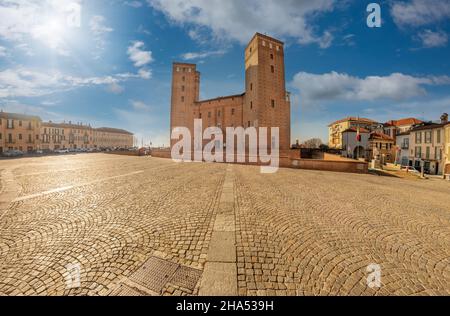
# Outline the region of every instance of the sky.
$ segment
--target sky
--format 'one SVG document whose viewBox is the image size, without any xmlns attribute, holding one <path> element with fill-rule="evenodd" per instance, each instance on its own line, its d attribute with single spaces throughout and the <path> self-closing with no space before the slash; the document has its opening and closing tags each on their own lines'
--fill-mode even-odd
<svg viewBox="0 0 450 316">
<path fill-rule="evenodd" d="M 44 120 L 79 122 L 97 127 L 106 126 L 126 129 L 136 134 L 138 139 L 156 146 L 168 145 L 170 134 L 171 65 L 174 61 L 196 63 L 201 74 L 201 99 L 244 93 L 244 47 L 257 31 L 285 41 L 286 89 L 292 93 L 292 142 L 317 137 L 327 143 L 328 125 L 334 121 L 349 116 L 367 117 L 381 122 L 413 116 L 425 120 L 438 120 L 441 114 L 450 111 L 450 0 L 406 0 L 402 1 L 326 0 L 128 0 L 0 0 L 0 110 L 11 112 L 38 115 Z M 381 8 L 381 28 L 370 28 L 367 24 L 367 5 L 376 2 Z"/>
</svg>

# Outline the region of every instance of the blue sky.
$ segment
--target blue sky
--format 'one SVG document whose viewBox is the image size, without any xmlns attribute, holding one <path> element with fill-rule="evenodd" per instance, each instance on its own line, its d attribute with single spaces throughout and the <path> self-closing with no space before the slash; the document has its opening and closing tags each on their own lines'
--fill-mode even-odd
<svg viewBox="0 0 450 316">
<path fill-rule="evenodd" d="M 286 71 L 287 89 L 293 93 L 292 114 L 292 140 L 319 137 L 327 142 L 327 124 L 349 115 L 367 117 L 381 121 L 411 117 L 435 121 L 444 112 L 450 112 L 450 52 L 448 40 L 450 29 L 450 0 L 365 1 L 359 0 L 276 1 L 272 0 L 133 0 L 0 0 L 0 108 L 6 111 L 40 115 L 44 120 L 80 122 L 128 129 L 155 145 L 167 145 L 169 140 L 171 64 L 174 60 L 196 63 L 202 75 L 201 99 L 244 92 L 244 70 L 243 49 L 255 32 L 267 33 L 286 42 Z M 381 5 L 382 28 L 368 28 L 366 8 L 371 1 Z"/>
</svg>

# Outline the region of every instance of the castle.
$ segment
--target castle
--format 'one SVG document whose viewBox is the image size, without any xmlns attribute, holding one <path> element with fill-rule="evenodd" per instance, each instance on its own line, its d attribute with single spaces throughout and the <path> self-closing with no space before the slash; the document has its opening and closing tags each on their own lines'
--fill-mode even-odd
<svg viewBox="0 0 450 316">
<path fill-rule="evenodd" d="M 194 127 L 194 120 L 198 119 L 202 120 L 203 128 L 212 127 L 217 127 L 223 130 L 223 134 L 226 138 L 226 127 L 241 127 L 245 128 L 252 127 L 279 127 L 279 151 L 288 151 L 290 147 L 290 94 L 286 91 L 285 82 L 284 43 L 276 39 L 257 33 L 252 39 L 245 50 L 245 68 L 246 74 L 245 93 L 207 100 L 199 100 L 200 84 L 200 75 L 195 64 L 181 63 L 173 63 L 171 114 L 171 131 L 178 127 L 188 127 L 192 134 Z M 172 148 L 177 140 L 172 140 L 171 144 Z M 267 144 L 271 144 L 270 139 Z"/>
</svg>

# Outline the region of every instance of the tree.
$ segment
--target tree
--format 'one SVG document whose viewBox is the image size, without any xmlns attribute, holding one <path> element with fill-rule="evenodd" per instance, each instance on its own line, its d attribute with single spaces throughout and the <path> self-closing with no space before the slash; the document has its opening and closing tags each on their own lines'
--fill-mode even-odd
<svg viewBox="0 0 450 316">
<path fill-rule="evenodd" d="M 319 149 L 322 144 L 323 146 L 323 143 L 321 139 L 317 138 L 313 138 L 313 139 L 308 140 L 304 142 L 302 144 L 304 148 L 313 149 Z"/>
</svg>

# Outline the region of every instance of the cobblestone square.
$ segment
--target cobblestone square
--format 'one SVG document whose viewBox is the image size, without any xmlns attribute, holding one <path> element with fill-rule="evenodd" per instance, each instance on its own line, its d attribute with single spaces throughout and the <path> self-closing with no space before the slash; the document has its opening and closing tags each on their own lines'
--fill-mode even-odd
<svg viewBox="0 0 450 316">
<path fill-rule="evenodd" d="M 0 295 L 290 295 L 450 295 L 450 182 L 439 180 L 408 180 L 388 177 L 301 170 L 282 169 L 276 174 L 261 174 L 258 167 L 221 164 L 177 163 L 164 159 L 93 154 L 0 160 Z M 376 263 L 381 269 L 381 288 L 369 288 L 367 267 Z"/>
</svg>

